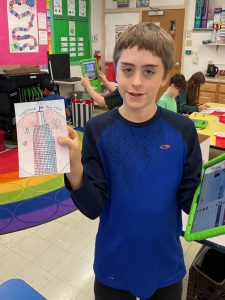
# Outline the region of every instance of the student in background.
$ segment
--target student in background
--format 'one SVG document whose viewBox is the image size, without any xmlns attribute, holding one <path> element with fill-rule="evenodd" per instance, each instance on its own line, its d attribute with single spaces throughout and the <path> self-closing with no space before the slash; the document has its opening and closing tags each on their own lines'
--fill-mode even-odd
<svg viewBox="0 0 225 300">
<path fill-rule="evenodd" d="M 70 104 L 64 96 L 56 94 L 56 86 L 52 80 L 46 79 L 41 83 L 42 95 L 43 93 L 43 99 L 44 101 L 51 100 L 55 100 L 64 99 L 65 103 L 66 117 L 69 118 L 71 117 Z"/>
<path fill-rule="evenodd" d="M 115 107 L 122 105 L 122 99 L 119 93 L 117 88 L 114 86 L 112 82 L 108 81 L 104 73 L 100 71 L 99 70 L 99 75 L 102 83 L 110 93 L 104 96 L 94 90 L 90 83 L 88 76 L 81 77 L 81 85 L 85 88 L 92 98 L 97 105 L 102 106 L 107 106 L 109 110 L 113 109 Z"/>
<path fill-rule="evenodd" d="M 201 72 L 195 72 L 190 78 L 187 82 L 187 89 L 182 94 L 177 97 L 176 96 L 177 105 L 177 109 L 179 113 L 186 114 L 190 114 L 193 112 L 200 112 L 206 109 L 210 106 L 206 104 L 199 105 L 198 100 L 199 102 L 200 85 L 205 83 L 205 77 L 203 73 Z"/>
<path fill-rule="evenodd" d="M 158 106 L 165 108 L 174 112 L 177 112 L 177 105 L 175 97 L 176 97 L 182 93 L 186 88 L 186 82 L 185 78 L 183 74 L 178 73 L 174 75 L 173 75 L 170 80 L 169 85 L 167 89 L 163 94 L 159 100 L 157 104 L 158 104 Z"/>
<path fill-rule="evenodd" d="M 61 137 L 57 140 L 61 145 L 68 146 L 70 151 L 71 172 L 65 175 L 65 183 L 78 209 L 90 219 L 101 218 L 96 238 L 94 268 L 95 276 L 95 300 L 135 300 L 137 296 L 142 299 L 161 300 L 180 300 L 182 293 L 182 279 L 186 273 L 180 237 L 182 230 L 181 209 L 189 213 L 194 193 L 200 181 L 201 161 L 201 152 L 195 127 L 191 120 L 156 105 L 156 98 L 159 88 L 167 83 L 168 75 L 175 63 L 175 51 L 173 39 L 166 31 L 152 23 L 141 23 L 128 29 L 117 39 L 113 56 L 119 92 L 123 100 L 122 106 L 91 118 L 86 125 L 81 153 L 78 136 L 72 128 L 68 128 L 68 137 Z"/>
</svg>

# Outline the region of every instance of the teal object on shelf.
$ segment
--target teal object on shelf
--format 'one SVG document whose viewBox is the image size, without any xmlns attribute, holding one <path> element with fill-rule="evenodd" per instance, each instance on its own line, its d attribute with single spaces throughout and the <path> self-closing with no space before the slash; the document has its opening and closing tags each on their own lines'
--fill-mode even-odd
<svg viewBox="0 0 225 300">
<path fill-rule="evenodd" d="M 196 0 L 195 18 L 194 28 L 201 28 L 201 18 L 202 14 L 203 0 Z"/>
</svg>

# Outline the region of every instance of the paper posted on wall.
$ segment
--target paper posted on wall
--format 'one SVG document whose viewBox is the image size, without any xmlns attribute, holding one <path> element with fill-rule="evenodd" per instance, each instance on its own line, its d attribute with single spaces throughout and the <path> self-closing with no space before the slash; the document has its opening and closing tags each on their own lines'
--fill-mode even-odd
<svg viewBox="0 0 225 300">
<path fill-rule="evenodd" d="M 41 175 L 65 173 L 70 172 L 69 149 L 58 144 L 56 139 L 60 136 L 67 136 L 67 130 L 64 99 L 60 100 L 44 101 L 20 103 L 15 103 L 15 111 L 17 132 L 19 163 L 19 177 L 24 177 Z"/>
</svg>

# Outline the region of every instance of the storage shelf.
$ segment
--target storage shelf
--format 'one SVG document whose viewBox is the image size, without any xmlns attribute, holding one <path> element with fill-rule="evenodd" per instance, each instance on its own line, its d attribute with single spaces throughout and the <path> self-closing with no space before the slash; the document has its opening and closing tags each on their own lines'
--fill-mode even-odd
<svg viewBox="0 0 225 300">
<path fill-rule="evenodd" d="M 219 43 L 209 43 L 204 45 L 213 46 L 225 46 L 225 44 Z"/>
<path fill-rule="evenodd" d="M 215 29 L 213 28 L 193 28 L 193 32 L 196 31 L 194 32 L 208 31 L 212 31 Z"/>
<path fill-rule="evenodd" d="M 217 43 L 207 43 L 209 44 L 204 44 L 202 45 L 211 46 L 216 46 L 216 51 L 218 51 L 219 46 L 225 46 L 225 44 Z"/>
</svg>

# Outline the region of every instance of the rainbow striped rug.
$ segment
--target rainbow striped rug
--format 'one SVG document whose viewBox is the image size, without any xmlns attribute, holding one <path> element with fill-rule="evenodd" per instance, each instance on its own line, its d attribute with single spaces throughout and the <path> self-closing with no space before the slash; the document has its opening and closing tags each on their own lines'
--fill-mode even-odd
<svg viewBox="0 0 225 300">
<path fill-rule="evenodd" d="M 24 229 L 42 224 L 50 221 L 67 214 L 77 209 L 64 185 L 63 174 L 58 175 L 38 176 L 23 178 L 18 178 L 18 152 L 16 148 L 0 154 L 0 235 Z M 82 128 L 77 131 L 80 140 L 82 143 L 83 135 L 83 130 Z"/>
</svg>

